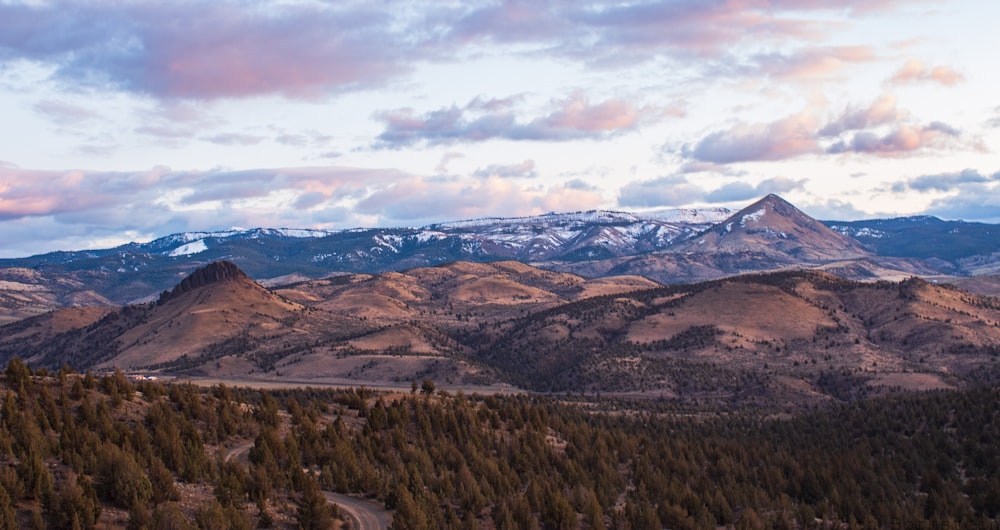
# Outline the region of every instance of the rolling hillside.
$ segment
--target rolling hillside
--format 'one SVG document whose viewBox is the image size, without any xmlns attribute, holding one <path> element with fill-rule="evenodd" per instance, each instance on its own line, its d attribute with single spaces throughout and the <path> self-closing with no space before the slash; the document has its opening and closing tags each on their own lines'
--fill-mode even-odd
<svg viewBox="0 0 1000 530">
<path fill-rule="evenodd" d="M 486 386 L 506 384 L 537 391 L 630 393 L 681 400 L 812 403 L 861 396 L 891 388 L 922 389 L 958 387 L 995 377 L 1000 345 L 1000 300 L 912 278 L 901 282 L 855 282 L 821 272 L 795 271 L 749 275 L 687 285 L 662 286 L 632 275 L 591 280 L 513 262 L 452 264 L 376 275 L 350 275 L 296 283 L 269 290 L 252 281 L 232 263 L 220 262 L 201 268 L 155 302 L 116 309 L 66 309 L 0 327 L 0 361 L 19 355 L 34 365 L 55 369 L 66 363 L 88 369 L 117 367 L 147 373 L 309 383 L 408 385 L 410 381 L 431 378 L 446 386 Z"/>
</svg>

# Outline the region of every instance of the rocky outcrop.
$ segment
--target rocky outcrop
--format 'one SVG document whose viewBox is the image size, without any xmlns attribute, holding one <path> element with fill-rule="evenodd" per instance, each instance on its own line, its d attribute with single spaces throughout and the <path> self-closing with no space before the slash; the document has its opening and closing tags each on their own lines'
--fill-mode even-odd
<svg viewBox="0 0 1000 530">
<path fill-rule="evenodd" d="M 211 284 L 230 281 L 240 281 L 253 282 L 236 264 L 229 261 L 216 261 L 196 270 L 186 277 L 171 291 L 163 291 L 157 303 L 162 304 L 180 295 Z"/>
</svg>

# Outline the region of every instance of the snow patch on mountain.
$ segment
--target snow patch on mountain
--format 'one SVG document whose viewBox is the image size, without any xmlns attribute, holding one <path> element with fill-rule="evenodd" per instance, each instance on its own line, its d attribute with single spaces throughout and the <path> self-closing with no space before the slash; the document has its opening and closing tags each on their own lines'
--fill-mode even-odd
<svg viewBox="0 0 1000 530">
<path fill-rule="evenodd" d="M 745 228 L 748 222 L 752 222 L 757 223 L 766 213 L 766 207 L 763 207 L 751 213 L 747 214 L 742 217 L 740 222 L 740 226 Z"/>
<path fill-rule="evenodd" d="M 628 224 L 651 220 L 666 222 L 708 224 L 720 222 L 733 213 L 731 210 L 723 208 L 709 208 L 705 209 L 675 209 L 644 212 L 640 214 L 607 210 L 596 210 L 566 213 L 548 213 L 536 216 L 516 217 L 488 217 L 439 223 L 431 225 L 426 228 L 438 230 L 480 229 L 486 227 L 530 225 L 561 226 L 576 224 Z"/>
<path fill-rule="evenodd" d="M 206 251 L 208 248 L 203 238 L 199 240 L 187 243 L 170 251 L 168 255 L 171 257 L 187 256 Z"/>
<path fill-rule="evenodd" d="M 834 225 L 829 228 L 844 235 L 845 235 L 857 238 L 866 238 L 879 239 L 887 237 L 886 232 L 876 229 L 867 227 L 855 228 L 843 225 Z"/>
</svg>

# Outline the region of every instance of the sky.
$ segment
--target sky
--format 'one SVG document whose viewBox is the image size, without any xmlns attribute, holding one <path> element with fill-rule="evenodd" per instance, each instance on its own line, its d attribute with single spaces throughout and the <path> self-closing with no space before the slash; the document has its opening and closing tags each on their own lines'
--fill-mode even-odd
<svg viewBox="0 0 1000 530">
<path fill-rule="evenodd" d="M 793 0 L 477 1 L 183 1 L 0 1 L 0 257 L 19 257 L 51 251 L 105 248 L 180 232 L 259 227 L 326 228 L 422 226 L 436 221 L 602 209 L 640 212 L 673 208 L 744 207 L 765 194 L 777 193 L 817 219 L 846 220 L 930 214 L 946 219 L 1000 223 L 1000 69 L 996 67 L 1000 1 Z"/>
</svg>

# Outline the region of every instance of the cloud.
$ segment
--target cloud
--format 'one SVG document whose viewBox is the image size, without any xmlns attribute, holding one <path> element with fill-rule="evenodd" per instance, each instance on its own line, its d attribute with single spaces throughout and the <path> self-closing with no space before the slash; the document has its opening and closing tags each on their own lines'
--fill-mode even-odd
<svg viewBox="0 0 1000 530">
<path fill-rule="evenodd" d="M 814 46 L 798 50 L 793 53 L 781 53 L 777 52 L 756 54 L 749 58 L 749 65 L 737 68 L 747 75 L 760 74 L 782 78 L 813 79 L 821 79 L 829 77 L 851 65 L 875 61 L 878 57 L 872 48 L 865 46 L 848 46 L 832 47 Z"/>
<path fill-rule="evenodd" d="M 24 61 L 52 72 L 51 79 L 63 90 L 108 89 L 143 95 L 162 101 L 214 100 L 279 95 L 291 98 L 314 99 L 400 80 L 424 63 L 459 60 L 493 47 L 520 56 L 540 54 L 589 66 L 616 67 L 667 60 L 710 72 L 726 67 L 735 75 L 760 74 L 782 77 L 825 77 L 846 65 L 872 61 L 873 51 L 862 46 L 812 46 L 839 29 L 830 12 L 840 15 L 887 10 L 898 3 L 893 1 L 770 0 L 759 2 L 680 0 L 609 3 L 598 0 L 578 2 L 528 2 L 521 0 L 468 3 L 413 2 L 406 5 L 355 1 L 266 3 L 258 0 L 194 0 L 182 2 L 146 2 L 0 3 L 0 66 Z M 513 108 L 510 100 L 479 98 L 477 110 L 493 114 Z M 945 67 L 935 67 L 920 75 L 941 82 L 954 82 L 955 74 Z M 790 53 L 767 52 L 771 49 L 794 49 L 801 41 L 807 44 Z M 599 120 L 600 116 L 570 116 L 566 119 Z"/>
<path fill-rule="evenodd" d="M 504 165 L 491 165 L 484 168 L 477 169 L 473 174 L 478 177 L 520 178 L 534 178 L 538 175 L 535 170 L 535 161 L 528 159 L 518 164 Z"/>
<path fill-rule="evenodd" d="M 859 130 L 893 123 L 906 118 L 907 113 L 897 109 L 895 96 L 888 94 L 883 94 L 869 106 L 865 108 L 847 107 L 840 116 L 826 124 L 819 132 L 820 137 L 837 136 L 847 131 Z"/>
<path fill-rule="evenodd" d="M 801 113 L 767 124 L 741 124 L 727 130 L 717 131 L 709 134 L 692 146 L 685 147 L 684 154 L 688 157 L 698 161 L 719 164 L 750 161 L 779 160 L 810 153 L 821 152 L 816 136 L 817 124 L 815 118 L 806 113 Z"/>
<path fill-rule="evenodd" d="M 892 216 L 889 214 L 875 214 L 863 211 L 858 209 L 851 204 L 838 199 L 828 199 L 824 201 L 819 201 L 808 204 L 803 204 L 799 205 L 800 209 L 815 219 L 826 220 L 849 221 L 853 220 L 877 218 L 886 218 Z"/>
<path fill-rule="evenodd" d="M 219 145 L 236 146 L 242 146 L 257 145 L 263 141 L 265 137 L 240 133 L 221 133 L 213 135 L 202 137 L 203 140 Z"/>
<path fill-rule="evenodd" d="M 974 169 L 966 169 L 958 172 L 946 173 L 920 176 L 898 184 L 892 190 L 900 193 L 906 188 L 921 192 L 935 191 L 942 192 L 951 192 L 970 184 L 984 184 L 994 182 L 1000 182 L 1000 171 L 990 175 L 985 175 Z"/>
<path fill-rule="evenodd" d="M 691 183 L 682 175 L 671 175 L 644 181 L 633 181 L 623 186 L 619 191 L 618 202 L 619 206 L 643 208 L 648 207 L 675 207 L 687 205 L 702 200 L 706 194 L 704 189 Z"/>
<path fill-rule="evenodd" d="M 528 140 L 549 141 L 562 141 L 588 139 L 597 140 L 636 129 L 645 119 L 659 119 L 656 109 L 640 109 L 623 100 L 613 98 L 593 105 L 583 94 L 575 94 L 566 99 L 553 102 L 554 108 L 549 114 L 526 122 L 520 121 L 505 106 L 493 111 L 483 106 L 478 99 L 461 108 L 454 105 L 419 115 L 408 108 L 377 112 L 374 118 L 385 124 L 385 129 L 379 136 L 375 147 L 392 149 L 423 143 L 434 145 L 461 142 L 479 142 L 497 139 L 516 141 Z"/>
<path fill-rule="evenodd" d="M 978 148 L 974 141 L 962 141 L 962 131 L 948 124 L 936 121 L 925 124 L 909 123 L 909 113 L 896 107 L 896 98 L 890 94 L 884 94 L 867 107 L 849 107 L 822 125 L 810 113 L 799 113 L 774 122 L 761 124 L 739 124 L 729 129 L 712 132 L 693 145 L 681 147 L 681 154 L 690 161 L 683 166 L 685 171 L 715 170 L 714 166 L 741 162 L 783 160 L 807 154 L 864 154 L 885 157 L 905 156 L 924 149 Z"/>
<path fill-rule="evenodd" d="M 995 107 L 992 112 L 993 116 L 987 120 L 985 125 L 990 128 L 1000 128 L 1000 107 Z"/>
<path fill-rule="evenodd" d="M 93 120 L 101 118 L 99 114 L 87 108 L 76 105 L 59 100 L 46 99 L 36 102 L 32 107 L 35 112 L 44 115 L 60 125 L 69 125 L 87 122 Z"/>
<path fill-rule="evenodd" d="M 887 157 L 902 156 L 924 148 L 943 148 L 957 144 L 955 140 L 961 135 L 960 131 L 946 124 L 939 122 L 933 122 L 924 126 L 919 126 L 903 124 L 896 127 L 886 134 L 882 135 L 869 131 L 863 131 L 854 133 L 851 139 L 846 141 L 839 141 L 827 147 L 827 152 L 832 154 L 849 153 L 870 154 Z"/>
<path fill-rule="evenodd" d="M 446 174 L 448 171 L 448 166 L 452 160 L 460 159 L 466 156 L 462 153 L 450 151 L 443 154 L 439 162 L 435 167 L 435 172 L 438 174 Z"/>
<path fill-rule="evenodd" d="M 12 257 L 52 250 L 94 248 L 106 243 L 111 245 L 189 230 L 216 230 L 239 226 L 346 228 L 357 226 L 390 226 L 484 216 L 534 215 L 551 211 L 573 211 L 597 208 L 605 201 L 599 190 L 578 180 L 552 185 L 523 185 L 515 179 L 493 175 L 473 178 L 423 177 L 388 169 L 367 169 L 344 167 L 302 167 L 231 170 L 180 171 L 159 167 L 137 172 L 63 171 L 23 169 L 11 164 L 0 164 L 0 232 L 6 236 L 0 254 Z M 532 165 L 527 160 L 522 169 Z"/>
<path fill-rule="evenodd" d="M 307 167 L 245 170 L 175 171 L 162 167 L 132 172 L 109 172 L 74 170 L 57 171 L 24 169 L 13 166 L 0 166 L 0 221 L 44 217 L 62 218 L 70 215 L 136 207 L 141 210 L 152 205 L 160 205 L 175 213 L 200 208 L 211 209 L 223 204 L 283 194 L 296 198 L 316 193 L 335 199 L 351 198 L 360 199 L 367 195 L 371 187 L 385 184 L 405 175 L 397 171 L 330 167 Z"/>
<path fill-rule="evenodd" d="M 705 200 L 711 203 L 724 203 L 756 199 L 769 194 L 780 194 L 795 190 L 804 189 L 805 179 L 795 180 L 782 177 L 767 179 L 755 185 L 744 182 L 736 182 L 725 185 L 707 194 Z"/>
<path fill-rule="evenodd" d="M 294 203 L 294 208 L 302 210 L 307 210 L 320 205 L 327 201 L 328 197 L 325 193 L 318 192 L 308 192 L 304 193 L 297 198 Z"/>
<path fill-rule="evenodd" d="M 963 188 L 958 194 L 933 201 L 926 213 L 947 219 L 974 220 L 992 223 L 1000 223 L 1000 186 L 995 181 L 987 184 L 971 184 Z"/>
<path fill-rule="evenodd" d="M 312 97 L 361 85 L 381 82 L 407 69 L 405 61 L 410 54 L 400 40 L 406 36 L 387 31 L 393 24 L 392 10 L 376 10 L 355 5 L 283 4 L 280 9 L 222 1 L 218 2 L 121 3 L 107 2 L 29 5 L 0 4 L 0 60 L 27 60 L 55 67 L 55 78 L 63 83 L 97 87 L 107 87 L 164 98 L 213 99 L 279 93 L 291 97 Z"/>
<path fill-rule="evenodd" d="M 376 216 L 389 222 L 410 223 L 472 218 L 487 216 L 521 216 L 536 215 L 552 211 L 573 211 L 597 208 L 604 200 L 596 190 L 581 187 L 572 182 L 561 186 L 541 187 L 525 187 L 509 179 L 490 177 L 469 180 L 456 178 L 438 179 L 412 177 L 395 183 L 377 191 L 358 203 L 357 210 L 364 214 Z"/>
<path fill-rule="evenodd" d="M 283 131 L 279 131 L 273 140 L 277 143 L 283 145 L 299 147 L 304 147 L 312 145 L 318 146 L 322 146 L 327 144 L 334 139 L 332 136 L 313 130 L 295 133 Z"/>
<path fill-rule="evenodd" d="M 952 86 L 965 80 L 964 76 L 950 67 L 945 65 L 929 67 L 919 60 L 910 59 L 888 80 L 892 83 L 898 84 L 911 83 L 934 82 L 946 86 Z"/>
</svg>

